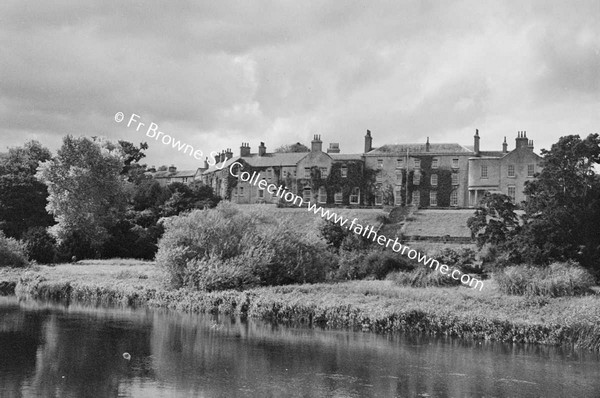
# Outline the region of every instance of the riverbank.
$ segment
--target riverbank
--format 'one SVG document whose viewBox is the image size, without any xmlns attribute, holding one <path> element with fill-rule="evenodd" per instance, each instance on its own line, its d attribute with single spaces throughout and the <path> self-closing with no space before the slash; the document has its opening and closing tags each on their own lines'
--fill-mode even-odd
<svg viewBox="0 0 600 398">
<path fill-rule="evenodd" d="M 283 323 L 300 323 L 322 327 L 359 329 L 381 333 L 397 331 L 507 342 L 567 345 L 600 352 L 600 296 L 528 299 L 524 297 L 503 295 L 496 290 L 493 281 L 486 282 L 486 289 L 479 291 L 462 287 L 438 288 L 415 288 L 399 287 L 388 281 L 358 281 L 333 284 L 301 285 L 252 289 L 244 292 L 232 291 L 206 293 L 183 290 L 166 290 L 161 283 L 166 278 L 153 263 L 130 260 L 113 260 L 109 261 L 88 261 L 51 267 L 41 266 L 23 270 L 0 270 L 0 286 L 4 286 L 4 294 L 15 293 L 19 298 L 79 302 L 95 304 L 160 307 L 190 312 L 202 312 L 258 318 Z"/>
</svg>

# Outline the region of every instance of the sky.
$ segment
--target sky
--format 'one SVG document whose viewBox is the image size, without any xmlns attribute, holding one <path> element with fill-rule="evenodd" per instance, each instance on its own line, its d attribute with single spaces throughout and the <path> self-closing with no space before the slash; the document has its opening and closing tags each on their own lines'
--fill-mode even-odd
<svg viewBox="0 0 600 398">
<path fill-rule="evenodd" d="M 362 153 L 367 128 L 372 132 L 374 146 L 412 142 L 454 142 L 472 146 L 474 130 L 479 128 L 482 150 L 500 150 L 505 135 L 512 150 L 518 131 L 526 130 L 538 153 L 565 135 L 600 133 L 600 0 L 589 1 L 351 1 L 145 1 L 114 2 L 83 0 L 42 2 L 2 0 L 0 10 L 0 152 L 34 138 L 55 152 L 66 134 L 104 137 L 150 145 L 145 162 L 155 166 L 174 164 L 184 170 L 201 166 L 197 160 L 145 135 L 150 124 L 155 123 L 160 131 L 207 154 L 230 147 L 236 155 L 242 142 L 249 142 L 253 152 L 264 141 L 268 152 L 284 144 L 299 142 L 309 145 L 314 134 L 320 134 L 325 148 L 332 142 L 339 142 L 342 153 Z M 132 113 L 146 126 L 126 125 Z M 119 123 L 114 118 L 121 111 L 126 119 Z"/>
</svg>

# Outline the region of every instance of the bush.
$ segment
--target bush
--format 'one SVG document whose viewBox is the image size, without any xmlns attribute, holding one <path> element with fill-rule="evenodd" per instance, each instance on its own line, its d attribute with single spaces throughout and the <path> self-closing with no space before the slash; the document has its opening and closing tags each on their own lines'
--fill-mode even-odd
<svg viewBox="0 0 600 398">
<path fill-rule="evenodd" d="M 506 294 L 517 295 L 540 296 L 558 297 L 563 296 L 573 296 L 587 293 L 594 284 L 594 279 L 590 272 L 574 262 L 568 262 L 564 263 L 555 263 L 543 268 L 523 265 L 508 267 L 494 275 L 501 291 Z"/>
<path fill-rule="evenodd" d="M 168 283 L 173 287 L 187 286 L 200 289 L 213 290 L 228 288 L 242 288 L 252 285 L 278 285 L 296 283 L 308 283 L 324 281 L 333 256 L 327 249 L 323 241 L 314 237 L 313 231 L 298 232 L 295 224 L 288 218 L 278 218 L 269 212 L 254 209 L 247 213 L 241 211 L 239 206 L 225 202 L 219 204 L 215 210 L 197 210 L 187 214 L 170 218 L 165 221 L 165 232 L 159 243 L 159 249 L 156 257 L 158 265 L 167 269 L 170 278 Z"/>
<path fill-rule="evenodd" d="M 27 252 L 25 244 L 12 238 L 7 238 L 1 230 L 0 233 L 0 267 L 23 267 L 28 265 Z"/>
<path fill-rule="evenodd" d="M 378 279 L 384 279 L 389 273 L 397 271 L 406 271 L 414 269 L 414 264 L 400 255 L 387 251 L 376 250 L 369 252 L 361 252 L 355 251 L 351 252 L 341 251 L 339 265 L 336 274 L 336 279 L 347 280 L 371 278 Z"/>
<path fill-rule="evenodd" d="M 57 251 L 55 238 L 51 235 L 49 233 L 45 227 L 35 227 L 29 229 L 23 236 L 23 240 L 26 246 L 29 258 L 29 260 L 37 262 L 41 264 L 51 264 L 55 262 Z"/>
<path fill-rule="evenodd" d="M 73 260 L 94 259 L 99 257 L 99 253 L 93 247 L 92 243 L 80 233 L 76 231 L 70 233 L 67 237 L 60 242 L 57 249 L 57 262 L 68 262 Z"/>
<path fill-rule="evenodd" d="M 457 286 L 461 285 L 460 281 L 453 278 L 448 275 L 443 275 L 440 271 L 433 270 L 428 267 L 419 267 L 409 272 L 396 272 L 389 275 L 387 279 L 394 281 L 394 283 L 400 286 L 421 287 L 434 287 Z"/>
<path fill-rule="evenodd" d="M 455 249 L 451 248 L 445 248 L 435 257 L 440 263 L 459 268 L 466 273 L 471 273 L 482 274 L 483 269 L 477 259 L 477 254 L 475 250 L 468 248 L 459 248 Z"/>
</svg>

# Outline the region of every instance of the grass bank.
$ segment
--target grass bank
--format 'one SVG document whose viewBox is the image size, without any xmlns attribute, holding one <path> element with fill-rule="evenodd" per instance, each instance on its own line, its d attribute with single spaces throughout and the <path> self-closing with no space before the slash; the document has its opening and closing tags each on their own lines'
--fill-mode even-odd
<svg viewBox="0 0 600 398">
<path fill-rule="evenodd" d="M 170 291 L 161 287 L 165 276 L 152 263 L 124 260 L 120 261 L 87 261 L 80 264 L 69 264 L 52 267 L 41 266 L 25 270 L 3 270 L 0 274 L 0 283 L 14 284 L 14 292 L 18 297 L 117 305 L 162 307 L 184 311 L 228 314 L 258 318 L 283 323 L 302 323 L 314 326 L 360 329 L 376 332 L 404 332 L 509 342 L 558 345 L 563 344 L 600 352 L 600 296 L 549 298 L 529 298 L 503 295 L 496 290 L 493 281 L 486 283 L 486 288 L 481 292 L 460 287 L 419 289 L 395 286 L 390 281 L 359 281 L 334 284 L 300 285 L 252 289 L 244 292 L 232 291 L 205 293 L 182 290 Z"/>
</svg>

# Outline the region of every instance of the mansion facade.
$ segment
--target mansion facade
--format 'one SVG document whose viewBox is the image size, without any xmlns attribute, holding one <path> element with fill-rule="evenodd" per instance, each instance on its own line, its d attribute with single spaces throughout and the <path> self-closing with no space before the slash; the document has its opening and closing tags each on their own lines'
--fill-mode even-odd
<svg viewBox="0 0 600 398">
<path fill-rule="evenodd" d="M 235 156 L 229 148 L 216 155 L 212 166 L 205 160 L 203 166 L 195 173 L 194 178 L 213 188 L 216 194 L 237 203 L 278 203 L 286 205 L 285 201 L 257 185 L 242 181 L 230 174 L 230 165 L 237 169 L 243 164 L 243 171 L 256 172 L 269 184 L 280 185 L 303 197 L 307 201 L 325 206 L 389 206 L 414 205 L 420 207 L 466 208 L 475 206 L 486 192 L 507 194 L 516 204 L 525 200 L 524 185 L 540 168 L 541 157 L 533 152 L 533 141 L 528 140 L 525 132 L 518 132 L 514 148 L 510 152 L 505 138 L 500 151 L 481 151 L 479 131 L 475 132 L 473 146 L 465 146 L 454 143 L 430 143 L 428 138 L 424 144 L 384 145 L 375 149 L 371 132 L 367 130 L 364 143 L 364 152 L 359 154 L 342 154 L 338 143 L 333 143 L 324 151 L 320 135 L 314 135 L 309 152 L 269 153 L 262 141 L 257 152 L 253 153 L 248 143 L 242 143 L 239 154 Z"/>
</svg>

